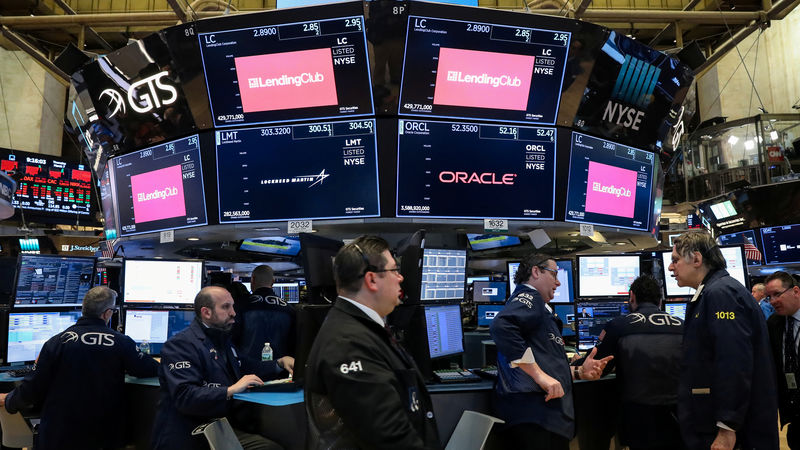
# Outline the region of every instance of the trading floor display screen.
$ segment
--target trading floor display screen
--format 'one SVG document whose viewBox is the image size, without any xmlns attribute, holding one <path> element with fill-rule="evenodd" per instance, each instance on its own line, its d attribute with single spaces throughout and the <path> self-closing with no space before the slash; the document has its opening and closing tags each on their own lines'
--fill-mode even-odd
<svg viewBox="0 0 800 450">
<path fill-rule="evenodd" d="M 687 303 L 665 303 L 665 312 L 670 315 L 675 316 L 685 321 L 685 316 L 687 307 Z"/>
<path fill-rule="evenodd" d="M 421 301 L 450 300 L 460 300 L 464 298 L 466 274 L 466 250 L 431 249 L 425 247 L 423 254 L 421 296 Z"/>
<path fill-rule="evenodd" d="M 253 26 L 237 29 L 198 33 L 214 123 L 216 127 L 319 118 L 366 115 L 373 114 L 370 77 L 363 15 L 269 25 L 259 24 L 258 17 L 268 21 L 272 14 L 266 13 L 252 17 Z"/>
<path fill-rule="evenodd" d="M 118 207 L 120 235 L 124 236 L 173 229 L 207 225 L 207 220 L 198 135 L 189 137 L 117 157 L 111 160 L 112 176 Z"/>
<path fill-rule="evenodd" d="M 579 133 L 572 132 L 572 139 L 565 221 L 582 222 L 643 231 L 648 230 L 651 213 L 655 159 L 654 153 L 637 149 Z"/>
<path fill-rule="evenodd" d="M 436 116 L 547 124 L 555 124 L 566 61 L 571 37 L 569 32 L 410 15 L 409 20 L 401 86 L 399 114 Z"/>
<path fill-rule="evenodd" d="M 612 256 L 578 256 L 578 275 L 579 297 L 611 297 L 615 296 L 628 297 L 631 283 L 640 275 L 640 257 L 636 255 L 614 255 Z"/>
<path fill-rule="evenodd" d="M 767 264 L 778 264 L 795 263 L 800 262 L 800 224 L 783 226 L 769 227 L 761 228 L 761 233 L 764 250 L 764 254 Z"/>
<path fill-rule="evenodd" d="M 20 255 L 19 266 L 16 285 L 14 307 L 19 308 L 55 306 L 81 306 L 84 296 L 93 285 L 95 270 L 95 259 L 87 257 L 73 257 L 42 255 Z"/>
<path fill-rule="evenodd" d="M 274 283 L 272 287 L 277 296 L 283 299 L 288 303 L 299 303 L 300 297 L 300 287 L 298 282 L 293 282 L 289 283 Z"/>
<path fill-rule="evenodd" d="M 62 311 L 60 312 L 40 312 L 10 313 L 7 337 L 8 348 L 7 357 L 7 362 L 11 364 L 35 361 L 38 357 L 43 345 L 52 337 L 75 324 L 81 316 L 81 311 Z"/>
<path fill-rule="evenodd" d="M 555 152 L 556 146 L 555 129 L 506 125 L 486 125 L 467 123 L 399 120 L 397 208 L 397 217 L 420 217 L 554 219 L 555 169 Z"/>
<path fill-rule="evenodd" d="M 463 334 L 460 307 L 459 305 L 444 305 L 440 306 L 425 306 L 424 310 L 430 357 L 435 358 L 462 353 L 463 351 Z"/>
<path fill-rule="evenodd" d="M 319 218 L 375 217 L 379 215 L 377 156 L 374 119 L 351 121 L 216 131 L 216 139 L 220 217 L 220 223 Z"/>
<path fill-rule="evenodd" d="M 196 294 L 202 289 L 203 274 L 203 261 L 138 260 L 134 259 L 126 259 L 124 263 L 123 298 L 125 303 L 167 303 L 193 305 Z"/>
<path fill-rule="evenodd" d="M 487 327 L 491 325 L 491 323 L 495 317 L 505 306 L 501 304 L 481 304 L 476 306 L 477 312 L 477 326 L 482 327 Z"/>
<path fill-rule="evenodd" d="M 717 239 L 720 245 L 742 245 L 745 251 L 746 259 L 748 265 L 761 265 L 763 262 L 763 257 L 761 252 L 759 249 L 759 243 L 756 237 L 756 230 L 748 230 L 742 232 L 720 235 Z M 800 239 L 798 239 L 796 243 L 800 244 Z M 798 261 L 800 261 L 800 254 L 798 254 Z"/>
<path fill-rule="evenodd" d="M 507 299 L 507 294 L 506 290 L 507 286 L 506 282 L 502 281 L 475 281 L 473 284 L 473 302 L 478 303 L 505 302 Z"/>
<path fill-rule="evenodd" d="M 626 302 L 589 302 L 577 304 L 578 340 L 578 349 L 582 351 L 589 350 L 597 345 L 599 341 L 599 337 L 606 324 L 615 318 L 629 314 L 629 304 Z"/>
<path fill-rule="evenodd" d="M 190 326 L 196 315 L 193 310 L 126 310 L 124 319 L 125 329 L 125 334 L 130 337 L 138 344 L 146 342 L 150 345 L 150 354 L 160 354 L 163 344 L 171 337 Z"/>
</svg>

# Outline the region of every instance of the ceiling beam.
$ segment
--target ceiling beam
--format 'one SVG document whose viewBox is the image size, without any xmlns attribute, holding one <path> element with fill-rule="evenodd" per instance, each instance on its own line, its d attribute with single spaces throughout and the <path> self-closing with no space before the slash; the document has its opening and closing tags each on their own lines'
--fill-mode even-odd
<svg viewBox="0 0 800 450">
<path fill-rule="evenodd" d="M 59 82 L 67 88 L 70 84 L 70 76 L 60 69 L 37 49 L 23 38 L 9 29 L 5 25 L 0 25 L 0 32 L 6 39 L 14 44 L 21 50 L 28 54 Z"/>
<path fill-rule="evenodd" d="M 114 49 L 111 45 L 90 27 L 85 29 L 85 33 L 90 37 L 103 48 L 108 51 L 113 51 Z M 68 15 L 77 15 L 77 13 L 67 4 L 62 0 L 52 0 Z M 83 50 L 82 46 L 80 49 Z"/>
<path fill-rule="evenodd" d="M 172 9 L 177 17 L 181 23 L 187 23 L 187 14 L 178 3 L 177 0 L 167 0 L 167 2 Z"/>
<path fill-rule="evenodd" d="M 574 15 L 575 18 L 581 18 L 588 7 L 591 4 L 592 0 L 581 0 L 576 9 Z"/>
<path fill-rule="evenodd" d="M 658 44 L 663 34 L 669 30 L 674 24 L 669 24 L 663 28 L 660 32 L 655 35 L 648 44 L 648 46 L 653 47 Z M 681 11 L 691 11 L 699 4 L 701 0 L 691 0 Z"/>
</svg>

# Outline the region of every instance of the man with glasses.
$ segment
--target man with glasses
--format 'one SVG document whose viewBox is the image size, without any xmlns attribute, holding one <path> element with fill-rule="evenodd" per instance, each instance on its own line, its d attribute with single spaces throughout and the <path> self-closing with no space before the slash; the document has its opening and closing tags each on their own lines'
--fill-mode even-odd
<svg viewBox="0 0 800 450">
<path fill-rule="evenodd" d="M 533 253 L 522 260 L 515 275 L 516 288 L 503 309 L 493 319 L 490 332 L 497 346 L 498 380 L 496 387 L 496 414 L 506 422 L 503 433 L 510 449 L 566 450 L 575 434 L 575 416 L 572 394 L 572 379 L 598 379 L 612 355 L 595 361 L 596 348 L 591 352 L 582 365 L 571 368 L 567 361 L 561 332 L 549 303 L 553 298 L 556 289 L 559 285 L 557 264 L 550 256 Z"/>
<path fill-rule="evenodd" d="M 89 290 L 83 299 L 82 316 L 75 324 L 47 341 L 40 352 L 35 369 L 18 387 L 8 394 L 0 394 L 0 406 L 4 406 L 11 414 L 30 408 L 41 410 L 41 421 L 38 431 L 37 449 L 116 449 L 125 446 L 125 412 L 124 377 L 126 372 L 136 377 L 155 377 L 159 366 L 154 359 L 137 351 L 135 342 L 129 337 L 110 328 L 108 324 L 116 308 L 117 292 L 100 285 Z"/>
<path fill-rule="evenodd" d="M 309 427 L 307 449 L 346 448 L 417 449 L 434 449 L 440 446 L 431 400 L 421 375 L 412 359 L 394 340 L 385 327 L 385 317 L 400 304 L 402 275 L 386 241 L 379 237 L 363 236 L 340 249 L 335 258 L 333 270 L 339 296 L 326 318 L 313 344 L 308 360 L 305 399 Z"/>
<path fill-rule="evenodd" d="M 767 277 L 765 281 L 765 290 L 766 298 L 774 308 L 775 312 L 767 321 L 767 327 L 776 368 L 778 392 L 778 400 L 781 426 L 789 425 L 787 429 L 787 443 L 791 449 L 800 449 L 800 432 L 794 425 L 800 418 L 800 390 L 797 385 L 800 378 L 800 367 L 798 355 L 798 339 L 800 339 L 800 288 L 792 275 L 782 271 L 777 271 Z"/>
<path fill-rule="evenodd" d="M 777 397 L 774 380 L 774 368 L 769 352 L 769 340 L 762 312 L 744 286 L 728 274 L 726 262 L 719 247 L 710 234 L 702 231 L 689 231 L 675 239 L 669 268 L 680 287 L 691 287 L 697 290 L 687 306 L 684 329 L 682 367 L 678 395 L 678 409 L 681 434 L 688 448 L 732 449 L 736 446 L 745 449 L 777 449 Z"/>
</svg>

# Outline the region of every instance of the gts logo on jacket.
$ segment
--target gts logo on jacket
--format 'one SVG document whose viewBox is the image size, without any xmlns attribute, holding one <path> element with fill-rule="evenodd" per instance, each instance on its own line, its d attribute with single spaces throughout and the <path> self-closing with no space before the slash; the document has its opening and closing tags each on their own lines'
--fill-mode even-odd
<svg viewBox="0 0 800 450">
<path fill-rule="evenodd" d="M 266 296 L 266 297 L 258 295 L 252 295 L 250 298 L 250 304 L 258 304 L 263 303 L 271 305 L 287 306 L 287 302 L 283 299 L 279 297 L 275 296 Z"/>
<path fill-rule="evenodd" d="M 88 345 L 96 345 L 109 347 L 113 347 L 115 344 L 112 334 L 99 332 L 88 332 L 81 335 L 73 331 L 68 331 L 63 333 L 62 338 L 62 343 L 76 342 L 79 341 L 83 344 Z"/>
</svg>

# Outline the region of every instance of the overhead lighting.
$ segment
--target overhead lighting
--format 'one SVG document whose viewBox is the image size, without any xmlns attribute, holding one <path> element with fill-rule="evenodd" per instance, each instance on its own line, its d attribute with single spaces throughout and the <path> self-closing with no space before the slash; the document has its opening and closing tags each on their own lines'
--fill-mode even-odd
<svg viewBox="0 0 800 450">
<path fill-rule="evenodd" d="M 734 135 L 732 135 L 727 139 L 728 143 L 732 146 L 736 144 L 739 140 L 739 138 Z"/>
<path fill-rule="evenodd" d="M 570 238 L 571 237 L 574 237 L 579 236 L 580 233 L 578 232 L 572 232 L 574 233 L 569 233 Z"/>
<path fill-rule="evenodd" d="M 254 231 L 280 231 L 280 228 L 276 227 L 265 227 L 261 228 L 255 228 Z"/>
<path fill-rule="evenodd" d="M 747 140 L 744 142 L 744 146 L 746 150 L 751 150 L 755 148 L 755 144 L 753 140 Z"/>
<path fill-rule="evenodd" d="M 619 246 L 623 246 L 628 244 L 625 242 L 621 242 L 622 241 L 614 243 Z"/>
<path fill-rule="evenodd" d="M 778 132 L 774 130 L 773 129 L 770 133 L 770 137 L 773 141 L 777 141 L 779 137 Z"/>
<path fill-rule="evenodd" d="M 198 241 L 201 239 L 198 237 L 188 237 L 187 240 L 190 241 Z"/>
</svg>

